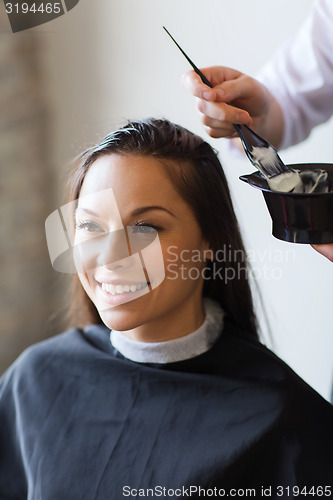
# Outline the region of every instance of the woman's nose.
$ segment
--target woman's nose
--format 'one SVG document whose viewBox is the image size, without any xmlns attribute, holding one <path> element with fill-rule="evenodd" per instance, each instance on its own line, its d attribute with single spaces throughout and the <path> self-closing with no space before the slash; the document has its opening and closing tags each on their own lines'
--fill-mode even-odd
<svg viewBox="0 0 333 500">
<path fill-rule="evenodd" d="M 124 229 L 119 229 L 121 230 L 112 231 L 105 235 L 100 238 L 99 246 L 98 264 L 102 266 L 111 268 L 117 265 L 121 265 L 120 261 L 127 258 L 129 255 L 128 243 L 127 242 L 126 233 Z"/>
</svg>

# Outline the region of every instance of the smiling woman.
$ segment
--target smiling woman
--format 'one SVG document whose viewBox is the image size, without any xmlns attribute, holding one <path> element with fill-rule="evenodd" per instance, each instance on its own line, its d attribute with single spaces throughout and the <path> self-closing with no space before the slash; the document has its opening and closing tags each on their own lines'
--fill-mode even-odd
<svg viewBox="0 0 333 500">
<path fill-rule="evenodd" d="M 177 250 L 179 263 L 185 264 L 187 259 L 180 258 L 186 251 L 203 253 L 206 257 L 190 263 L 190 267 L 212 267 L 213 261 L 207 259 L 209 249 L 214 256 L 223 246 L 235 250 L 234 257 L 219 265 L 239 271 L 240 265 L 246 265 L 245 253 L 226 180 L 216 153 L 210 145 L 197 136 L 180 127 L 175 126 L 164 120 L 151 120 L 140 122 L 133 122 L 106 137 L 100 144 L 86 151 L 73 171 L 70 183 L 70 201 L 78 200 L 78 207 L 82 206 L 81 200 L 90 196 L 91 204 L 105 207 L 105 232 L 132 225 L 150 227 L 158 233 L 164 259 L 164 269 L 168 274 L 169 264 L 175 260 L 170 251 L 173 245 Z M 257 329 L 250 288 L 244 274 L 237 280 L 231 280 L 227 287 L 222 281 L 210 279 L 209 272 L 205 281 L 170 280 L 167 273 L 163 283 L 147 299 L 146 307 L 155 312 L 155 302 L 167 303 L 165 292 L 177 304 L 172 314 L 176 331 L 165 323 L 165 329 L 169 333 L 162 333 L 164 322 L 157 326 L 151 322 L 140 329 L 153 330 L 160 340 L 164 337 L 185 335 L 203 321 L 202 296 L 215 299 L 240 327 L 257 337 Z M 72 303 L 83 302 L 83 307 L 78 314 L 89 322 L 101 322 L 99 313 L 86 298 L 91 297 L 82 281 L 84 277 L 78 273 L 86 295 L 81 286 L 75 286 L 76 299 Z M 182 302 L 174 294 L 178 285 L 181 290 Z M 112 189 L 112 203 L 108 194 L 104 195 L 106 189 Z M 74 317 L 73 324 L 77 325 L 80 318 Z M 126 273 L 126 266 L 122 265 L 122 273 Z M 184 332 L 184 317 L 187 324 Z M 110 274 L 117 275 L 111 268 Z M 113 256 L 112 261 L 120 260 Z M 115 310 L 108 313 L 115 315 Z"/>
<path fill-rule="evenodd" d="M 210 246 L 204 235 L 205 228 L 201 229 L 191 207 L 175 189 L 170 178 L 165 172 L 167 163 L 170 170 L 177 168 L 175 160 L 167 159 L 163 163 L 157 157 L 140 154 L 116 154 L 109 151 L 107 155 L 100 155 L 96 158 L 86 174 L 79 194 L 77 211 L 82 211 L 82 206 L 89 204 L 100 216 L 90 219 L 89 224 L 94 224 L 95 228 L 94 233 L 107 235 L 109 241 L 101 252 L 100 241 L 95 254 L 90 251 L 87 259 L 84 251 L 76 258 L 79 278 L 87 295 L 94 304 L 102 320 L 109 328 L 128 332 L 128 336 L 143 341 L 162 341 L 183 336 L 195 330 L 202 324 L 204 317 L 202 298 L 203 279 L 192 280 L 178 276 L 171 281 L 168 269 L 168 254 L 171 243 L 181 256 L 184 250 L 206 252 Z M 125 232 L 121 230 L 123 224 L 132 234 L 135 229 L 140 232 L 140 236 L 158 233 L 159 245 L 156 256 L 152 251 L 146 260 L 148 264 L 143 267 L 137 253 L 129 254 Z M 162 283 L 160 277 L 162 270 L 158 268 L 159 257 L 158 250 L 162 252 L 164 262 L 163 277 Z M 118 290 L 110 291 L 102 288 L 103 283 L 122 287 Z M 191 263 L 191 267 L 201 268 L 205 265 L 203 257 L 200 262 Z M 137 287 L 134 291 L 124 292 L 122 284 Z M 76 229 L 76 242 L 82 241 L 82 230 Z M 194 168 L 184 164 L 184 170 Z M 144 272 L 151 276 L 146 281 Z M 229 241 L 229 237 L 225 233 L 224 238 Z M 110 308 L 110 305 L 123 306 Z M 148 284 L 154 288 L 148 290 Z M 110 189 L 115 194 L 111 197 Z"/>
<path fill-rule="evenodd" d="M 131 123 L 106 137 L 99 145 L 84 152 L 75 165 L 70 181 L 69 213 L 74 224 L 73 255 L 76 268 L 75 285 L 71 306 L 77 317 L 71 330 L 27 349 L 0 381 L 0 493 L 3 498 L 59 499 L 118 499 L 141 492 L 161 497 L 160 491 L 179 492 L 196 497 L 199 490 L 211 497 L 243 495 L 246 490 L 253 496 L 287 497 L 291 491 L 313 496 L 330 495 L 333 462 L 332 407 L 259 341 L 247 273 L 246 257 L 223 170 L 214 150 L 198 136 L 165 120 L 149 120 Z M 222 272 L 231 271 L 233 278 L 226 280 Z"/>
<path fill-rule="evenodd" d="M 168 249 L 175 245 L 180 256 L 184 250 L 198 251 L 207 254 L 207 249 L 211 249 L 212 255 L 225 246 L 244 252 L 229 261 L 222 264 L 236 270 L 244 260 L 245 252 L 234 212 L 226 179 L 215 151 L 202 139 L 182 128 L 161 119 L 141 122 L 134 122 L 108 136 L 98 145 L 83 153 L 79 165 L 74 168 L 71 181 L 70 200 L 79 200 L 83 197 L 98 192 L 99 202 L 103 206 L 101 191 L 110 188 L 114 189 L 113 210 L 105 210 L 118 218 L 113 223 L 113 230 L 132 224 L 149 226 L 157 231 L 163 250 L 165 269 L 172 260 Z M 189 283 L 182 281 L 181 287 L 186 298 L 187 318 L 197 317 L 196 323 L 202 322 L 201 295 L 215 299 L 233 318 L 236 323 L 253 335 L 258 336 L 250 289 L 247 280 L 241 276 L 239 280 L 231 281 L 226 288 L 222 282 L 208 279 L 204 282 L 195 283 L 195 291 L 188 292 Z M 81 287 L 76 287 L 76 293 L 81 296 L 88 312 L 88 321 L 102 321 L 87 299 Z M 176 284 L 166 279 L 160 288 L 175 289 Z M 188 295 L 196 294 L 196 300 L 192 303 Z M 85 316 L 85 309 L 79 312 Z M 202 258 L 201 267 L 206 263 Z M 207 261 L 209 267 L 213 261 Z M 161 291 L 156 289 L 156 296 Z M 78 317 L 73 322 L 77 325 Z"/>
</svg>

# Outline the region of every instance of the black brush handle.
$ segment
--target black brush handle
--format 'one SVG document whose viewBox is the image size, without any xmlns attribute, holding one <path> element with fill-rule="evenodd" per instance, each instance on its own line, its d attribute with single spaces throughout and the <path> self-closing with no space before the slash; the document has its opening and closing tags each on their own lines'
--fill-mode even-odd
<svg viewBox="0 0 333 500">
<path fill-rule="evenodd" d="M 205 76 L 197 67 L 193 67 L 194 71 L 199 75 L 203 83 L 210 87 L 211 88 L 213 88 L 213 85 L 211 83 Z"/>
<path fill-rule="evenodd" d="M 205 84 L 211 88 L 213 88 L 213 86 L 211 83 L 199 69 L 193 62 L 180 46 L 172 36 L 167 29 L 163 26 L 163 28 L 179 49 L 185 57 L 194 70 L 200 77 L 204 84 Z"/>
</svg>

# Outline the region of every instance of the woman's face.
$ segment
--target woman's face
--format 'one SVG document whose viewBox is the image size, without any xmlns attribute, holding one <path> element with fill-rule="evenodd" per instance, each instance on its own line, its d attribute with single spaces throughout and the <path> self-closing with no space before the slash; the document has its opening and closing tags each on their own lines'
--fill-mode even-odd
<svg viewBox="0 0 333 500">
<path fill-rule="evenodd" d="M 209 246 L 202 236 L 200 228 L 190 207 L 179 195 L 164 171 L 162 163 L 153 157 L 132 155 L 121 156 L 113 154 L 100 157 L 89 168 L 83 183 L 75 215 L 75 261 L 80 280 L 86 292 L 95 305 L 104 323 L 111 329 L 123 331 L 137 340 L 160 341 L 178 337 L 196 329 L 203 321 L 202 304 L 202 294 L 204 259 Z"/>
</svg>

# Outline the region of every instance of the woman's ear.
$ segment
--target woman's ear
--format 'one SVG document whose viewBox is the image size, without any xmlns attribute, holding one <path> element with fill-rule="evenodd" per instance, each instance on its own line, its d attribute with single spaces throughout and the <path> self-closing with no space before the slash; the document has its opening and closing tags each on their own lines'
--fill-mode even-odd
<svg viewBox="0 0 333 500">
<path fill-rule="evenodd" d="M 205 239 L 203 239 L 203 245 L 202 250 L 203 248 L 202 256 L 202 260 L 205 261 L 203 262 L 212 261 L 214 257 L 213 251 L 209 242 Z"/>
<path fill-rule="evenodd" d="M 213 250 L 209 248 L 204 250 L 204 261 L 213 261 Z"/>
</svg>

